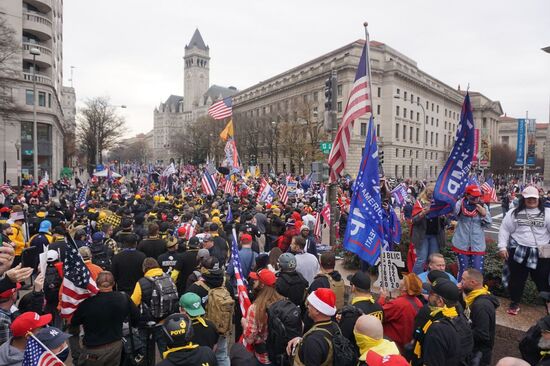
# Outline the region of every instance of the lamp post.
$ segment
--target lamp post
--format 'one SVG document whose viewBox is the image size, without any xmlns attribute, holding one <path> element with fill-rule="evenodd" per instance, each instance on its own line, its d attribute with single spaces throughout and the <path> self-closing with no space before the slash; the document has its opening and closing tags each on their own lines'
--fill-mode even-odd
<svg viewBox="0 0 550 366">
<path fill-rule="evenodd" d="M 32 72 L 33 88 L 33 178 L 36 182 L 38 178 L 38 151 L 37 120 L 37 112 L 36 79 L 36 56 L 39 56 L 41 53 L 38 48 L 31 48 L 29 51 L 32 56 L 33 54 L 33 68 Z"/>
<path fill-rule="evenodd" d="M 20 140 L 17 140 L 15 143 L 16 152 L 17 164 L 16 162 L 17 181 L 18 182 L 17 185 L 20 186 L 20 172 L 19 174 L 20 168 L 20 152 L 21 144 Z"/>
<path fill-rule="evenodd" d="M 423 112 L 422 125 L 423 126 L 422 131 L 422 178 L 427 181 L 427 174 L 425 162 L 426 156 L 426 136 L 425 132 L 426 126 L 426 114 L 425 109 L 421 103 L 417 102 L 415 104 L 421 108 Z M 406 98 L 401 98 L 400 95 L 394 95 L 395 100 L 396 99 L 402 99 L 406 102 L 409 100 Z M 414 103 L 412 99 L 410 100 Z"/>
</svg>

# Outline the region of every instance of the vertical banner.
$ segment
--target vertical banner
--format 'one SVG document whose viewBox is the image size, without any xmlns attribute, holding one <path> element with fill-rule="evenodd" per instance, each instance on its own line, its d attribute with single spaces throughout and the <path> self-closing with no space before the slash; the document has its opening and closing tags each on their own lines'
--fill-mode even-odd
<svg viewBox="0 0 550 366">
<path fill-rule="evenodd" d="M 486 127 L 480 131 L 479 144 L 479 166 L 485 168 L 490 165 L 491 155 L 491 148 L 489 131 Z"/>
<path fill-rule="evenodd" d="M 524 161 L 525 146 L 526 120 L 524 119 L 518 119 L 517 141 L 516 152 L 516 157 L 515 164 L 518 165 L 523 165 Z"/>
<path fill-rule="evenodd" d="M 527 165 L 534 166 L 536 162 L 536 119 L 528 119 L 527 122 Z"/>
<path fill-rule="evenodd" d="M 478 163 L 479 145 L 480 136 L 480 132 L 479 129 L 475 129 L 474 132 L 474 153 L 472 161 L 474 165 Z"/>
</svg>

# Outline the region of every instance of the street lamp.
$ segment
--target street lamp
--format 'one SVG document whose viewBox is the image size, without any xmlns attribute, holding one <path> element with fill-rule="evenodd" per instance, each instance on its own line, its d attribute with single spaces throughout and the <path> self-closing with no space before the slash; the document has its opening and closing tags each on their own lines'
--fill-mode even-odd
<svg viewBox="0 0 550 366">
<path fill-rule="evenodd" d="M 97 123 L 96 124 L 96 137 L 95 135 L 96 141 L 96 169 L 100 162 L 100 158 L 101 154 L 99 146 L 99 136 L 100 132 Z M 125 109 L 128 107 L 125 105 L 111 105 L 111 107 L 116 108 L 120 108 Z"/>
<path fill-rule="evenodd" d="M 549 53 L 550 53 L 550 46 L 542 48 L 543 51 Z"/>
<path fill-rule="evenodd" d="M 422 125 L 423 126 L 422 131 L 422 167 L 423 173 L 422 171 L 423 179 L 427 181 L 427 173 L 425 161 L 426 157 L 426 136 L 425 131 L 426 127 L 426 113 L 425 109 L 422 104 L 418 101 L 415 104 L 421 108 L 423 112 Z M 409 100 L 407 98 L 403 98 L 399 95 L 394 95 L 395 100 L 396 99 L 402 99 L 406 102 Z M 412 100 L 410 101 L 414 103 L 414 99 L 410 99 Z"/>
<path fill-rule="evenodd" d="M 37 119 L 37 111 L 36 72 L 36 56 L 39 56 L 41 53 L 38 48 L 31 48 L 29 51 L 32 56 L 33 54 L 33 70 L 32 74 L 33 86 L 33 177 L 36 183 L 37 182 L 38 176 L 38 150 Z"/>
</svg>

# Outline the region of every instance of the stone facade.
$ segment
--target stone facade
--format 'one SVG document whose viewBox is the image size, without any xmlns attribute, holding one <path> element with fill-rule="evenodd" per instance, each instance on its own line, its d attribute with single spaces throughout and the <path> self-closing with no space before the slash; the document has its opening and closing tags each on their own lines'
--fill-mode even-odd
<svg viewBox="0 0 550 366">
<path fill-rule="evenodd" d="M 210 86 L 209 81 L 210 60 L 209 53 L 209 48 L 205 43 L 198 29 L 196 29 L 189 43 L 185 46 L 183 80 L 183 86 L 184 96 L 171 95 L 166 101 L 154 109 L 153 146 L 153 161 L 167 163 L 174 155 L 172 151 L 172 138 L 179 132 L 185 129 L 185 126 L 206 115 L 209 107 L 213 102 L 231 95 L 237 91 L 234 87 L 227 88 L 215 85 Z"/>
<path fill-rule="evenodd" d="M 51 178 L 57 178 L 63 166 L 63 141 L 66 121 L 62 104 L 63 54 L 62 50 L 63 40 L 63 0 L 35 0 L 27 2 L 20 0 L 5 0 L 0 3 L 0 16 L 7 20 L 6 24 L 15 31 L 15 40 L 20 43 L 20 49 L 0 70 L 3 86 L 12 93 L 15 110 L 0 117 L 3 137 L 0 139 L 2 159 L 7 162 L 3 171 L 2 181 L 9 180 L 13 184 L 20 184 L 22 176 L 33 175 L 33 68 L 35 73 L 37 95 L 38 153 L 39 175 L 47 171 Z M 36 49 L 41 53 L 34 60 L 31 51 Z"/>
<path fill-rule="evenodd" d="M 516 118 L 505 116 L 501 116 L 498 120 L 498 143 L 509 146 L 515 152 L 517 145 L 517 129 L 518 127 Z M 544 154 L 546 145 L 546 137 L 548 130 L 549 123 L 536 123 L 536 145 L 535 150 L 537 158 L 544 158 Z"/>
<path fill-rule="evenodd" d="M 384 154 L 384 172 L 390 177 L 434 180 L 445 162 L 454 140 L 463 100 L 462 93 L 421 70 L 415 61 L 383 43 L 372 41 L 370 45 L 373 104 L 373 111 L 379 145 Z M 280 123 L 289 120 L 299 123 L 304 123 L 303 113 L 304 105 L 309 109 L 309 119 L 321 126 L 323 121 L 325 99 L 324 94 L 325 81 L 333 70 L 337 71 L 338 86 L 337 91 L 337 117 L 340 122 L 355 75 L 364 42 L 359 40 L 241 91 L 234 96 L 234 120 L 236 124 L 236 134 L 242 161 L 247 162 L 246 149 L 251 145 L 239 125 L 250 120 L 262 130 L 274 129 L 273 136 L 278 136 Z M 280 146 L 277 160 L 270 156 L 269 138 L 260 137 L 257 160 L 263 171 L 269 170 L 301 172 L 300 164 L 307 174 L 311 160 L 308 156 L 294 157 L 293 163 L 285 153 L 289 146 Z M 369 115 L 355 121 L 345 172 L 354 177 L 357 173 L 363 151 Z M 424 174 L 422 167 L 424 161 Z"/>
</svg>

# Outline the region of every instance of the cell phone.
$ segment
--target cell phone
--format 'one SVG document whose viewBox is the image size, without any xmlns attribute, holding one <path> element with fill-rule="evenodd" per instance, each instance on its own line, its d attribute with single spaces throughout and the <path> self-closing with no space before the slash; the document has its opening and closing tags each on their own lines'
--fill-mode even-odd
<svg viewBox="0 0 550 366">
<path fill-rule="evenodd" d="M 28 267 L 35 268 L 38 264 L 38 251 L 39 247 L 32 247 L 24 248 L 21 255 L 21 263 L 22 267 Z"/>
</svg>

